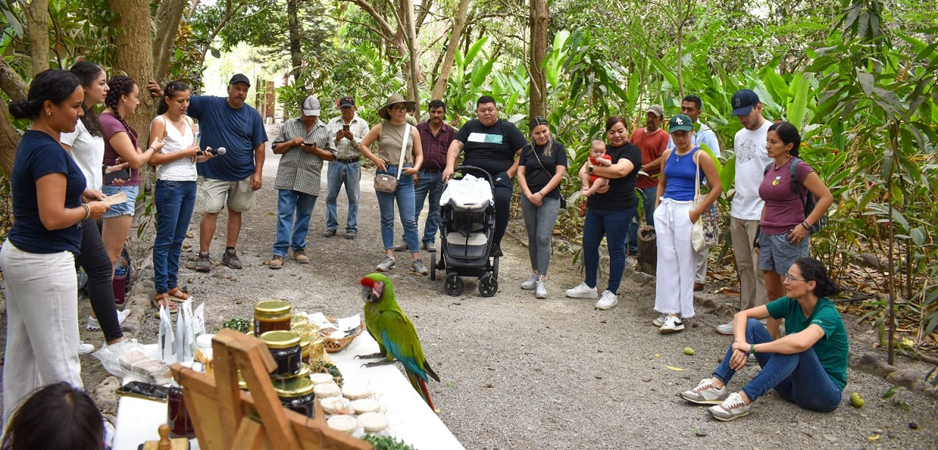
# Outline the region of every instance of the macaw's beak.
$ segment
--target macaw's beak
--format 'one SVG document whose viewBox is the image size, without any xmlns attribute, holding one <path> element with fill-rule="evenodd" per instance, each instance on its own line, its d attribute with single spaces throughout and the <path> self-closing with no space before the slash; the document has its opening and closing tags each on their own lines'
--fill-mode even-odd
<svg viewBox="0 0 938 450">
<path fill-rule="evenodd" d="M 365 286 L 362 287 L 362 291 L 363 297 L 366 302 L 375 302 L 379 301 L 383 292 L 383 282 L 373 282 L 373 287 Z"/>
</svg>

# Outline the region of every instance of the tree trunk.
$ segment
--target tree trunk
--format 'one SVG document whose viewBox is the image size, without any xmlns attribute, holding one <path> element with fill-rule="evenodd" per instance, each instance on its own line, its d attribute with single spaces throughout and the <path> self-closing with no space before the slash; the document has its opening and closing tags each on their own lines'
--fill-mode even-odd
<svg viewBox="0 0 938 450">
<path fill-rule="evenodd" d="M 420 115 L 419 82 L 421 81 L 421 76 L 418 66 L 418 58 L 419 54 L 416 49 L 416 32 L 413 0 L 402 0 L 403 12 L 402 16 L 405 34 L 405 40 L 409 57 L 408 56 L 409 80 L 408 87 L 409 93 L 408 97 L 415 102 L 416 111 L 415 116 L 419 121 Z"/>
<path fill-rule="evenodd" d="M 20 139 L 20 135 L 11 122 L 7 102 L 0 100 L 0 171 L 7 176 L 11 173 L 15 152 Z M 27 98 L 28 88 L 21 76 L 10 66 L 5 58 L 0 58 L 0 87 L 11 100 L 18 100 Z"/>
<path fill-rule="evenodd" d="M 156 18 L 156 30 L 157 34 L 153 47 L 153 59 L 155 67 L 154 78 L 161 81 L 166 75 L 173 52 L 173 44 L 179 29 L 179 24 L 186 7 L 189 3 L 189 0 L 162 0 L 159 7 Z"/>
<path fill-rule="evenodd" d="M 448 79 L 451 73 L 456 51 L 459 51 L 459 44 L 465 23 L 468 7 L 468 0 L 460 0 L 457 12 L 453 20 L 453 25 L 442 66 L 431 95 L 431 99 L 442 99 L 448 84 Z"/>
<path fill-rule="evenodd" d="M 530 0 L 530 44 L 529 119 L 539 116 L 547 117 L 546 83 L 546 74 L 542 66 L 547 52 L 547 36 L 549 21 L 549 13 L 547 0 Z"/>
<path fill-rule="evenodd" d="M 289 46 L 291 61 L 291 73 L 294 82 L 299 82 L 299 70 L 302 66 L 301 33 L 301 25 L 298 19 L 298 0 L 287 0 Z"/>
<path fill-rule="evenodd" d="M 155 112 L 156 103 L 146 89 L 147 81 L 153 77 L 153 38 L 151 34 L 149 0 L 108 0 L 108 6 L 115 18 L 112 25 L 116 30 L 116 55 L 114 69 L 118 72 L 122 71 L 135 80 L 140 91 L 139 96 L 140 104 L 134 114 L 125 120 L 137 132 L 140 145 L 145 146 L 148 141 L 150 120 Z"/>
<path fill-rule="evenodd" d="M 29 10 L 26 14 L 30 45 L 30 52 L 32 64 L 32 75 L 34 76 L 43 71 L 49 69 L 49 41 L 48 20 L 49 16 L 48 11 L 48 0 L 33 0 L 29 5 Z"/>
</svg>

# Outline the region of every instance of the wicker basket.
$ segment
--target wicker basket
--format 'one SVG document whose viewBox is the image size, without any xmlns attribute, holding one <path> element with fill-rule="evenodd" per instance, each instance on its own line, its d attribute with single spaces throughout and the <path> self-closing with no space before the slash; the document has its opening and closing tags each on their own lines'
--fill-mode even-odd
<svg viewBox="0 0 938 450">
<path fill-rule="evenodd" d="M 365 328 L 365 323 L 361 322 L 358 328 L 352 334 L 345 337 L 336 339 L 327 337 L 324 338 L 324 347 L 327 352 L 334 353 L 344 350 L 349 345 L 362 333 Z M 333 317 L 326 317 L 331 322 L 336 324 L 337 319 Z"/>
</svg>

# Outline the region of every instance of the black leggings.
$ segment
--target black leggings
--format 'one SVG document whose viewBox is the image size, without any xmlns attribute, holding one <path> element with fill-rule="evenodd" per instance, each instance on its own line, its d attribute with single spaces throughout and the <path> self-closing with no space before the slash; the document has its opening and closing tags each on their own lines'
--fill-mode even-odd
<svg viewBox="0 0 938 450">
<path fill-rule="evenodd" d="M 88 276 L 87 289 L 92 307 L 107 342 L 122 338 L 123 334 L 118 320 L 112 281 L 113 269 L 110 258 L 107 253 L 96 223 L 93 219 L 87 219 L 81 222 L 82 237 L 80 251 L 77 260 Z"/>
</svg>

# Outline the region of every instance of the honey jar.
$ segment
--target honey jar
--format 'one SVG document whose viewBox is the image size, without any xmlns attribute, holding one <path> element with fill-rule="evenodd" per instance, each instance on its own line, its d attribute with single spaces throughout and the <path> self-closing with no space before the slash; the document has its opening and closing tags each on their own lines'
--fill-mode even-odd
<svg viewBox="0 0 938 450">
<path fill-rule="evenodd" d="M 266 332 L 278 330 L 290 331 L 291 327 L 291 315 L 292 305 L 288 302 L 280 300 L 266 300 L 258 302 L 254 306 L 254 336 L 260 336 Z"/>
<path fill-rule="evenodd" d="M 299 373 L 302 367 L 302 355 L 300 345 L 300 338 L 294 333 L 290 331 L 269 331 L 261 335 L 261 338 L 266 344 L 277 365 L 277 367 L 271 375 L 273 377 L 290 377 Z"/>
</svg>

